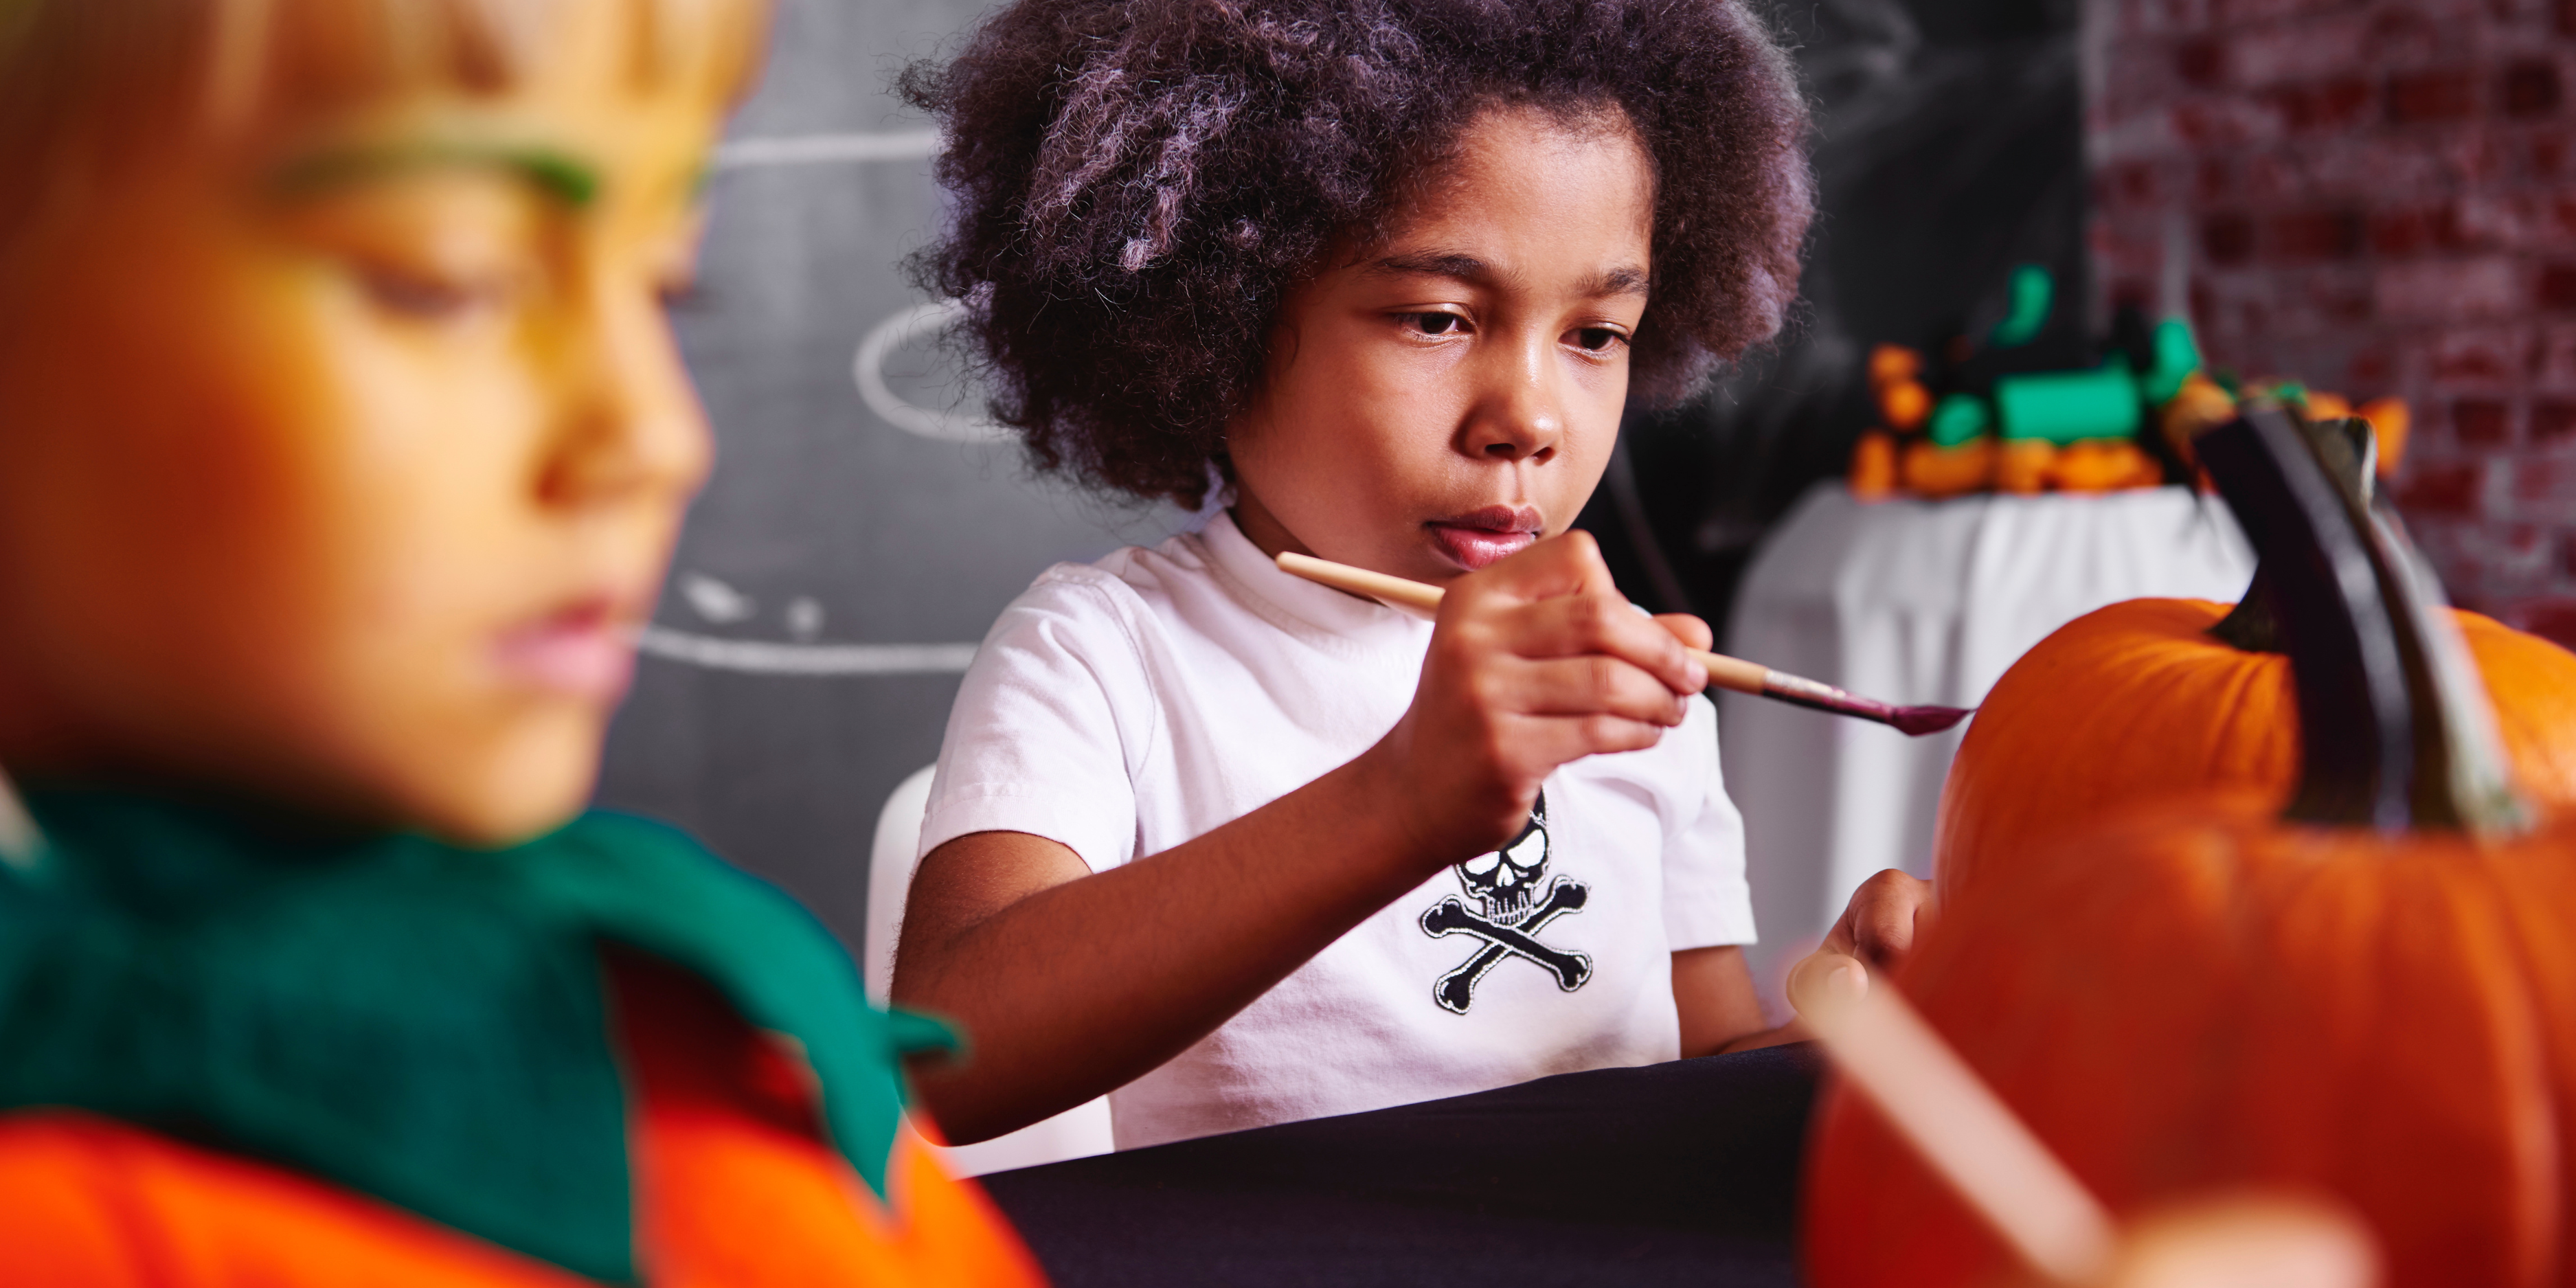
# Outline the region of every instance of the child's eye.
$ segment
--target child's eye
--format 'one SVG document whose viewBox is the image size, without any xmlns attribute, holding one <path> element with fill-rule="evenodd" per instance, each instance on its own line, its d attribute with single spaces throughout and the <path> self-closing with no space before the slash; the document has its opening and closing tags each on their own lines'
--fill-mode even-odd
<svg viewBox="0 0 2576 1288">
<path fill-rule="evenodd" d="M 1588 327 L 1578 329 L 1572 334 L 1576 345 L 1587 352 L 1604 353 L 1628 342 L 1628 338 L 1624 333 L 1608 327 Z"/>
<path fill-rule="evenodd" d="M 1454 313 L 1438 311 L 1403 313 L 1402 318 L 1408 326 L 1419 334 L 1434 336 L 1462 333 L 1465 328 L 1465 319 Z"/>
<path fill-rule="evenodd" d="M 510 284 L 498 277 L 473 279 L 420 272 L 378 264 L 360 266 L 357 275 L 369 300 L 387 313 L 426 322 L 456 321 L 481 310 L 500 304 L 508 294 Z"/>
<path fill-rule="evenodd" d="M 702 312 L 713 308 L 712 293 L 702 282 L 693 276 L 662 281 L 656 288 L 657 297 L 663 309 L 670 312 Z"/>
</svg>

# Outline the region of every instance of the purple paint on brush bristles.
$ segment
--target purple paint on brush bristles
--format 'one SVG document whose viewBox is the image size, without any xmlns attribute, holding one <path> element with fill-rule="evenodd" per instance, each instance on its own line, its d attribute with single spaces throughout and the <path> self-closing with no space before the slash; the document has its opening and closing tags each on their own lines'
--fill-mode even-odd
<svg viewBox="0 0 2576 1288">
<path fill-rule="evenodd" d="M 1857 696 L 1819 682 L 1774 672 L 1765 687 L 1765 697 L 1829 713 L 1853 716 L 1888 725 L 1909 736 L 1921 736 L 1950 729 L 1973 712 L 1969 709 L 1932 705 L 1902 706 Z"/>
<path fill-rule="evenodd" d="M 1885 722 L 1909 736 L 1920 736 L 1949 729 L 1963 720 L 1973 712 L 1969 709 L 1932 705 L 1892 707 Z"/>
</svg>

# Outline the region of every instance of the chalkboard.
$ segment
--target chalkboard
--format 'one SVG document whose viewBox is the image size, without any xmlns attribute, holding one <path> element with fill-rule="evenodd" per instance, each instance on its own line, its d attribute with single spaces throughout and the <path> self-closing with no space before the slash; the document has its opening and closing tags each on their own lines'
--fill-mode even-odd
<svg viewBox="0 0 2576 1288">
<path fill-rule="evenodd" d="M 851 945 L 861 942 L 869 842 L 879 808 L 900 780 L 934 760 L 959 673 L 998 611 L 1051 562 L 1093 559 L 1129 541 L 1156 541 L 1188 519 L 1175 511 L 1123 509 L 1030 477 L 1012 445 L 984 440 L 975 394 L 940 350 L 938 308 L 907 285 L 898 261 L 934 235 L 943 206 L 929 166 L 938 135 L 887 89 L 901 62 L 950 47 L 986 6 L 970 0 L 782 0 L 768 73 L 719 154 L 699 290 L 676 313 L 679 340 L 715 425 L 719 462 L 685 529 L 644 652 L 635 690 L 611 732 L 600 803 L 666 817 L 799 896 Z"/>
</svg>

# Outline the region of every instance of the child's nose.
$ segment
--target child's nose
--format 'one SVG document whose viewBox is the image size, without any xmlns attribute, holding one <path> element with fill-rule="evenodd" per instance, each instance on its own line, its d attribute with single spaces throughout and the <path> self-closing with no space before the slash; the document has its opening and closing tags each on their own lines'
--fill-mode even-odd
<svg viewBox="0 0 2576 1288">
<path fill-rule="evenodd" d="M 693 492 L 711 466 L 713 440 L 662 311 L 644 293 L 629 301 L 602 290 L 572 325 L 579 334 L 580 359 L 567 365 L 568 379 L 561 391 L 560 428 L 549 445 L 540 492 L 550 504 L 581 506 Z"/>
<path fill-rule="evenodd" d="M 1553 455 L 1565 431 L 1566 407 L 1548 352 L 1498 352 L 1486 366 L 1483 385 L 1466 429 L 1463 448 L 1469 455 L 1492 460 L 1543 462 Z"/>
</svg>

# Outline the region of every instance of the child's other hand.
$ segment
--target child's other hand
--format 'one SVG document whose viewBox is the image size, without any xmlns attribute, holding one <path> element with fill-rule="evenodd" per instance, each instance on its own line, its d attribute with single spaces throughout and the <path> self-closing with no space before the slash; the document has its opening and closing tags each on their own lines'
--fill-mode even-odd
<svg viewBox="0 0 2576 1288">
<path fill-rule="evenodd" d="M 1706 671 L 1683 647 L 1686 639 L 1705 647 L 1709 628 L 1693 617 L 1650 618 L 1619 594 L 1591 536 L 1576 530 L 1545 541 L 1448 586 L 1413 705 L 1372 754 L 1385 757 L 1398 808 L 1409 813 L 1424 856 L 1451 863 L 1503 845 L 1524 825 L 1543 781 L 1557 766 L 1589 755 L 1647 748 L 1688 715 L 1688 700 L 1707 685 Z"/>
<path fill-rule="evenodd" d="M 1921 929 L 1929 924 L 1933 914 L 1932 884 L 1892 868 L 1873 875 L 1855 891 L 1845 911 L 1818 948 L 1860 958 L 1875 972 L 1893 971 L 1911 951 Z"/>
</svg>

